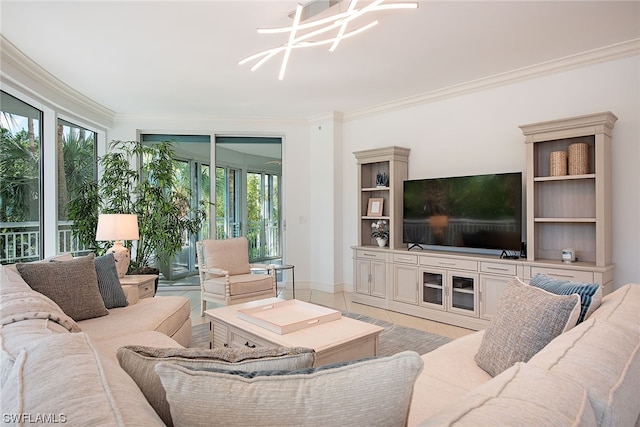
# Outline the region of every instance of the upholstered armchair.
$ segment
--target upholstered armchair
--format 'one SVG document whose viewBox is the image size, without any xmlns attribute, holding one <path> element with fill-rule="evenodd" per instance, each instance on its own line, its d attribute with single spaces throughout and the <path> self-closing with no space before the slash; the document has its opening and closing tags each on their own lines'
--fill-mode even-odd
<svg viewBox="0 0 640 427">
<path fill-rule="evenodd" d="M 248 258 L 248 240 L 244 237 L 220 240 L 208 239 L 197 242 L 197 256 L 201 287 L 201 315 L 203 317 L 207 300 L 222 305 L 236 304 L 276 296 L 275 285 L 275 273 L 272 266 L 261 264 L 250 264 Z"/>
</svg>

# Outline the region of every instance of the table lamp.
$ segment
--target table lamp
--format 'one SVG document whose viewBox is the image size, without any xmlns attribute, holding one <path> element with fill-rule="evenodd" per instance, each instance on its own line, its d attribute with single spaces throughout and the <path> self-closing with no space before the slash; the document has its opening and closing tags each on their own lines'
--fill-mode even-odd
<svg viewBox="0 0 640 427">
<path fill-rule="evenodd" d="M 130 255 L 129 250 L 122 244 L 123 240 L 138 240 L 139 238 L 137 215 L 133 214 L 99 214 L 98 223 L 96 233 L 96 241 L 114 241 L 114 246 L 107 250 L 107 253 L 113 253 L 114 255 L 118 277 L 121 278 L 126 274 L 130 261 Z"/>
</svg>

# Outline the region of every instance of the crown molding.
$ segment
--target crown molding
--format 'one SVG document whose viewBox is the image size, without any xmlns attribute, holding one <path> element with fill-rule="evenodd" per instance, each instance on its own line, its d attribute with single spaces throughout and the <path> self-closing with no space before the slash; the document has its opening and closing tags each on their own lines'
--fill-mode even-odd
<svg viewBox="0 0 640 427">
<path fill-rule="evenodd" d="M 2 66 L 1 72 L 2 80 L 24 93 L 58 110 L 83 119 L 107 128 L 111 127 L 115 113 L 62 82 L 28 57 L 0 33 L 0 62 Z"/>
<path fill-rule="evenodd" d="M 345 121 L 363 118 L 377 114 L 395 111 L 417 105 L 429 103 L 509 84 L 583 67 L 599 63 L 623 58 L 640 54 L 640 38 L 609 46 L 534 65 L 456 85 L 426 93 L 408 97 L 362 109 L 349 112 L 344 114 Z"/>
</svg>

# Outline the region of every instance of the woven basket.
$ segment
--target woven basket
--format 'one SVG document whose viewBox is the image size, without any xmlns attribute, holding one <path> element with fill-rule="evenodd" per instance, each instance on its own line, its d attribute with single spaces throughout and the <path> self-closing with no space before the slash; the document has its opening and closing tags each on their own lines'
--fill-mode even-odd
<svg viewBox="0 0 640 427">
<path fill-rule="evenodd" d="M 556 151 L 550 153 L 550 176 L 562 176 L 567 174 L 567 159 L 566 152 L 562 151 Z"/>
<path fill-rule="evenodd" d="M 568 169 L 569 175 L 574 175 L 589 174 L 589 165 L 588 144 L 584 143 L 575 143 L 568 146 Z"/>
</svg>

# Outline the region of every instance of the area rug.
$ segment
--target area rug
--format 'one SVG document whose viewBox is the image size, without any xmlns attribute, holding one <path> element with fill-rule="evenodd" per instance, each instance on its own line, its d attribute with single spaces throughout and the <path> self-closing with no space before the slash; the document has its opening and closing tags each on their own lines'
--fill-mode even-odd
<svg viewBox="0 0 640 427">
<path fill-rule="evenodd" d="M 387 356 L 403 351 L 410 350 L 415 351 L 420 354 L 425 354 L 451 341 L 451 338 L 445 337 L 396 324 L 356 313 L 348 312 L 343 312 L 342 315 L 351 318 L 383 327 L 385 329 L 380 333 L 378 350 L 379 356 Z M 209 348 L 209 323 L 197 325 L 192 327 L 192 339 L 189 347 L 198 348 Z"/>
</svg>

